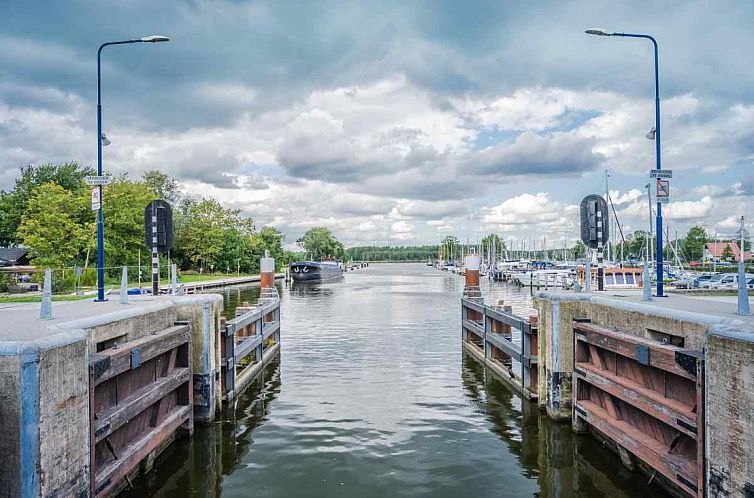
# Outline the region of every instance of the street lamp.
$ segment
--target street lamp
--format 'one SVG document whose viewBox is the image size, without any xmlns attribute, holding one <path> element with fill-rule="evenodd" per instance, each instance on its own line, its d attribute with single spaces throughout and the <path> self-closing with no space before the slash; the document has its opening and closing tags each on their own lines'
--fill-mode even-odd
<svg viewBox="0 0 754 498">
<path fill-rule="evenodd" d="M 103 43 L 98 49 L 97 58 L 97 133 L 98 137 L 97 166 L 97 175 L 102 177 L 102 147 L 110 144 L 110 142 L 102 132 L 101 91 L 101 54 L 104 47 L 111 45 L 164 42 L 169 41 L 168 37 L 160 35 L 149 35 L 138 39 Z M 103 204 L 102 185 L 98 185 L 100 202 L 97 217 L 97 302 L 105 301 L 104 292 L 104 249 Z"/>
<path fill-rule="evenodd" d="M 655 122 L 654 133 L 647 134 L 647 139 L 651 136 L 655 140 L 656 150 L 656 169 L 661 170 L 661 144 L 660 121 L 660 110 L 658 56 L 658 47 L 657 42 L 654 37 L 644 34 L 621 33 L 613 32 L 600 28 L 591 28 L 586 30 L 587 34 L 602 36 L 610 36 L 648 39 L 652 42 L 654 49 L 655 93 Z M 657 201 L 656 208 L 656 231 L 657 235 L 656 252 L 656 276 L 657 280 L 656 293 L 657 296 L 663 296 L 663 276 L 662 231 L 662 216 L 661 203 Z"/>
</svg>

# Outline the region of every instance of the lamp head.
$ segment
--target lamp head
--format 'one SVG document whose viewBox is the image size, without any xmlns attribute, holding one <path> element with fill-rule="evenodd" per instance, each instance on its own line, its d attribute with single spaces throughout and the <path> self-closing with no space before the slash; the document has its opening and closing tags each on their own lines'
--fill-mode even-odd
<svg viewBox="0 0 754 498">
<path fill-rule="evenodd" d="M 157 42 L 166 42 L 170 40 L 169 37 L 161 35 L 151 35 L 147 36 L 141 37 L 139 41 L 144 42 L 154 43 Z"/>
<path fill-rule="evenodd" d="M 101 135 L 102 146 L 108 146 L 112 143 L 111 142 L 107 137 L 105 133 L 103 132 Z"/>
<path fill-rule="evenodd" d="M 588 34 L 600 36 L 614 36 L 614 33 L 610 31 L 606 30 L 602 28 L 590 28 L 585 31 Z"/>
<path fill-rule="evenodd" d="M 656 128 L 655 126 L 651 126 L 653 127 L 646 133 L 645 137 L 650 140 L 655 140 L 656 136 Z"/>
</svg>

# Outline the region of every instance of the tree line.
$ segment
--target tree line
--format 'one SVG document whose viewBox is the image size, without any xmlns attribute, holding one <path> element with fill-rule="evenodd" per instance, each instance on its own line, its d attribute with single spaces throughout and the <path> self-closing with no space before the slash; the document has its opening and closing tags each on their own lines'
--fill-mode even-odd
<svg viewBox="0 0 754 498">
<path fill-rule="evenodd" d="M 232 272 L 255 273 L 259 271 L 259 261 L 267 249 L 279 266 L 295 255 L 282 249 L 283 236 L 277 228 L 269 226 L 257 228 L 253 220 L 236 209 L 225 208 L 216 199 L 209 197 L 197 198 L 181 194 L 176 180 L 158 171 L 149 171 L 137 180 L 124 175 L 114 177 L 111 184 L 103 188 L 103 208 L 105 239 L 105 259 L 109 274 L 116 275 L 120 266 L 150 266 L 150 250 L 144 243 L 144 209 L 150 201 L 161 198 L 173 206 L 174 244 L 169 256 L 181 269 L 208 272 Z M 57 268 L 77 266 L 93 268 L 96 264 L 96 211 L 91 210 L 90 189 L 85 183 L 85 177 L 96 174 L 93 168 L 71 162 L 63 164 L 30 165 L 23 168 L 10 191 L 0 191 L 0 246 L 22 245 L 28 248 L 36 266 Z"/>
<path fill-rule="evenodd" d="M 438 245 L 426 245 L 424 246 L 360 246 L 347 249 L 347 258 L 353 261 L 366 261 L 370 262 L 385 261 L 426 261 L 430 259 L 435 260 L 438 254 Z"/>
</svg>

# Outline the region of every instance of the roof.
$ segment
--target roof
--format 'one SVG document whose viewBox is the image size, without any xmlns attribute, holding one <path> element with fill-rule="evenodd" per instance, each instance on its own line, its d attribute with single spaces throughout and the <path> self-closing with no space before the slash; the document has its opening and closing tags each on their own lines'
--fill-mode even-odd
<svg viewBox="0 0 754 498">
<path fill-rule="evenodd" d="M 738 243 L 734 241 L 729 241 L 727 242 L 714 242 L 705 244 L 705 247 L 709 252 L 712 257 L 718 258 L 722 258 L 725 251 L 726 246 L 730 246 L 731 252 L 735 261 L 739 261 L 740 257 L 740 251 Z M 751 252 L 744 251 L 744 258 L 746 260 L 751 259 Z"/>
<path fill-rule="evenodd" d="M 28 250 L 24 248 L 18 247 L 14 247 L 10 248 L 0 248 L 0 262 L 3 263 L 7 262 L 8 263 L 13 264 L 20 260 L 28 254 Z"/>
</svg>

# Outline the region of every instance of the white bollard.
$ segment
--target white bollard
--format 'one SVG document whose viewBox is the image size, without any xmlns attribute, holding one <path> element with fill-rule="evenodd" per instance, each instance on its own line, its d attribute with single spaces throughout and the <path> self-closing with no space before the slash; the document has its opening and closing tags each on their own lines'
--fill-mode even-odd
<svg viewBox="0 0 754 498">
<path fill-rule="evenodd" d="M 52 306 L 51 283 L 52 278 L 51 269 L 45 269 L 43 288 L 43 292 L 40 313 L 40 319 L 49 320 L 53 319 L 52 312 Z"/>
<path fill-rule="evenodd" d="M 128 294 L 128 271 L 127 266 L 122 266 L 122 274 L 119 300 L 120 304 L 125 305 L 129 305 Z"/>
<path fill-rule="evenodd" d="M 176 295 L 177 290 L 177 264 L 171 264 L 171 295 Z"/>
</svg>

